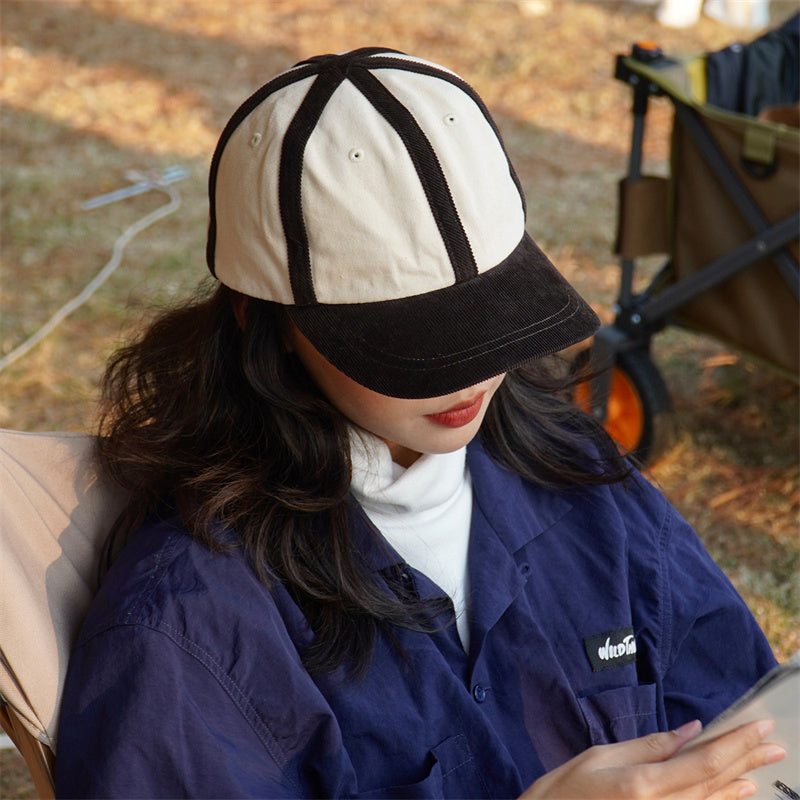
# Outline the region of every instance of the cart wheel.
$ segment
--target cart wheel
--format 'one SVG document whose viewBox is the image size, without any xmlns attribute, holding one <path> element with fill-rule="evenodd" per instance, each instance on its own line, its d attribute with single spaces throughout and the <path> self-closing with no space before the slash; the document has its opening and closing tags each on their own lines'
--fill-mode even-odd
<svg viewBox="0 0 800 800">
<path fill-rule="evenodd" d="M 643 464 L 654 454 L 658 431 L 662 420 L 658 416 L 670 410 L 669 392 L 658 370 L 645 349 L 636 349 L 619 353 L 611 375 L 611 384 L 604 425 L 607 432 L 623 451 L 630 454 Z M 574 397 L 576 404 L 591 414 L 590 391 L 589 381 L 583 381 L 576 386 Z M 590 351 L 586 350 L 578 357 L 576 368 L 586 365 L 590 357 Z"/>
</svg>

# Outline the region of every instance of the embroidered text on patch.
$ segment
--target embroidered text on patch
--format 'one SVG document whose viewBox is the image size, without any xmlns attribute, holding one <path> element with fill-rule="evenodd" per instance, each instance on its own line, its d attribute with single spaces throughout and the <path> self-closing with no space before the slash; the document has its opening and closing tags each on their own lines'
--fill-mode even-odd
<svg viewBox="0 0 800 800">
<path fill-rule="evenodd" d="M 636 661 L 636 642 L 634 636 L 633 628 L 630 626 L 584 638 L 584 646 L 588 657 L 595 672 L 617 667 Z"/>
</svg>

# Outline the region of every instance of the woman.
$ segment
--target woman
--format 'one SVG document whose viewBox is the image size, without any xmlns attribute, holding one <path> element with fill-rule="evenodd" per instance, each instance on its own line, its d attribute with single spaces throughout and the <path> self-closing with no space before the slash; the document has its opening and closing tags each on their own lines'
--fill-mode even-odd
<svg viewBox="0 0 800 800">
<path fill-rule="evenodd" d="M 245 101 L 223 132 L 211 165 L 208 263 L 221 286 L 155 321 L 138 341 L 112 358 L 106 377 L 99 455 L 101 467 L 131 491 L 132 501 L 112 532 L 112 561 L 71 660 L 57 764 L 57 790 L 63 796 L 460 797 L 742 797 L 754 787 L 740 775 L 784 754 L 764 742 L 770 723 L 757 723 L 695 750 L 677 751 L 775 662 L 745 605 L 674 510 L 618 453 L 599 427 L 562 398 L 563 382 L 549 375 L 549 356 L 593 334 L 597 318 L 525 232 L 523 194 L 489 114 L 471 87 L 445 69 L 393 51 L 364 49 L 311 59 L 278 76 Z"/>
</svg>

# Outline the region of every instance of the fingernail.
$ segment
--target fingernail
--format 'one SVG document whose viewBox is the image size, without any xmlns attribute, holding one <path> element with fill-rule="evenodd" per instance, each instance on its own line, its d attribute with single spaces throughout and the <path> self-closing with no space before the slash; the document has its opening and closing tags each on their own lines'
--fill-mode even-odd
<svg viewBox="0 0 800 800">
<path fill-rule="evenodd" d="M 757 730 L 762 738 L 764 737 L 772 731 L 775 725 L 774 721 L 771 719 L 764 719 L 759 722 Z"/>
<path fill-rule="evenodd" d="M 682 725 L 673 731 L 674 734 L 680 738 L 685 739 L 693 738 L 695 736 L 702 730 L 702 723 L 696 719 Z"/>
<path fill-rule="evenodd" d="M 772 746 L 767 752 L 765 756 L 765 763 L 769 764 L 777 762 L 785 758 L 786 752 L 781 746 Z"/>
<path fill-rule="evenodd" d="M 737 796 L 740 800 L 750 797 L 756 792 L 756 785 L 749 781 L 744 781 L 742 786 L 739 789 Z"/>
</svg>

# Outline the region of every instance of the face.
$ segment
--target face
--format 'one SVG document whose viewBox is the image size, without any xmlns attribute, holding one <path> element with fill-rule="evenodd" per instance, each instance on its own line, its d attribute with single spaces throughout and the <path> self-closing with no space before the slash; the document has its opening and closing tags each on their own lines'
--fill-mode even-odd
<svg viewBox="0 0 800 800">
<path fill-rule="evenodd" d="M 294 325 L 290 323 L 286 334 L 287 342 L 297 355 L 319 388 L 331 403 L 355 424 L 381 438 L 388 446 L 394 461 L 407 468 L 423 453 L 442 453 L 455 451 L 465 445 L 476 435 L 494 393 L 503 381 L 503 374 L 455 393 L 440 397 L 424 399 L 404 399 L 385 396 L 362 386 L 346 376 L 323 357 Z"/>
</svg>

